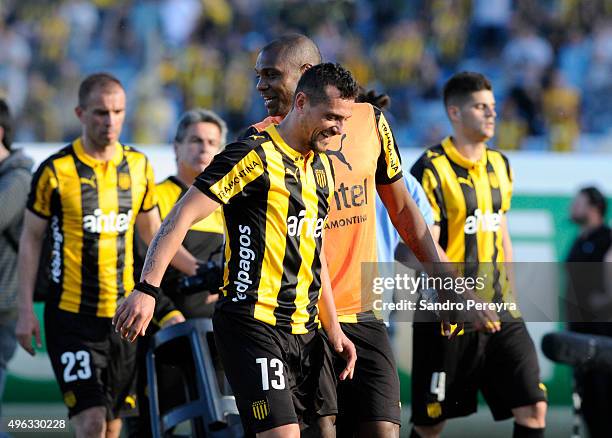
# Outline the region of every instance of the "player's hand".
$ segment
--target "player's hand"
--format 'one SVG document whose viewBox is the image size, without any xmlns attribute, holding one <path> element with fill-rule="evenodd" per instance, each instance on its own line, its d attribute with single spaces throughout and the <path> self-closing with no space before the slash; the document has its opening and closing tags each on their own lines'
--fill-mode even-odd
<svg viewBox="0 0 612 438">
<path fill-rule="evenodd" d="M 470 311 L 468 318 L 473 324 L 476 330 L 491 333 L 497 332 L 501 330 L 501 324 L 498 316 L 496 312 L 485 308 L 484 310 L 478 310 Z M 484 302 L 472 291 L 467 292 L 465 298 L 479 302 Z"/>
<path fill-rule="evenodd" d="M 453 323 L 447 320 L 442 320 L 442 329 L 444 334 L 448 339 L 452 339 L 458 335 L 464 327 L 464 323 L 462 322 L 457 323 Z"/>
<path fill-rule="evenodd" d="M 16 337 L 19 343 L 29 354 L 33 356 L 36 354 L 32 344 L 32 337 L 34 337 L 38 348 L 42 347 L 40 328 L 39 322 L 32 309 L 20 311 L 16 325 Z"/>
<path fill-rule="evenodd" d="M 180 313 L 170 318 L 163 323 L 161 327 L 164 328 L 177 324 L 181 323 L 186 321 L 186 320 L 182 313 Z"/>
<path fill-rule="evenodd" d="M 123 302 L 117 309 L 112 321 L 115 327 L 115 331 L 120 333 L 121 337 L 131 342 L 135 341 L 138 335 L 144 336 L 147 328 L 153 316 L 155 305 L 155 298 L 147 294 L 141 292 L 135 289 Z"/>
<path fill-rule="evenodd" d="M 339 376 L 340 380 L 344 380 L 347 378 L 352 379 L 354 374 L 354 370 L 357 357 L 356 349 L 353 343 L 348 339 L 339 326 L 337 328 L 327 333 L 329 341 L 335 352 L 341 356 L 346 362 L 346 366 Z"/>
</svg>

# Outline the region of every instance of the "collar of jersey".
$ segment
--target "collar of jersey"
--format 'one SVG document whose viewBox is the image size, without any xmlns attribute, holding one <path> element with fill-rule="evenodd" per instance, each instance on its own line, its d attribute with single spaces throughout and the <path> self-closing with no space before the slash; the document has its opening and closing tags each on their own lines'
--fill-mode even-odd
<svg viewBox="0 0 612 438">
<path fill-rule="evenodd" d="M 105 161 L 97 159 L 87 154 L 84 150 L 84 148 L 80 137 L 73 142 L 73 146 L 75 153 L 80 161 L 89 166 L 94 167 L 105 163 Z M 115 147 L 116 145 L 115 153 L 113 157 L 110 161 L 116 166 L 120 164 L 123 158 L 123 149 L 120 143 L 116 142 Z"/>
<path fill-rule="evenodd" d="M 452 141 L 451 137 L 447 136 L 441 143 L 444 150 L 446 154 L 452 161 L 465 168 L 468 169 L 474 168 L 476 166 L 485 166 L 487 161 L 487 157 L 486 150 L 478 161 L 473 161 L 468 159 L 462 155 L 457 149 Z"/>
<path fill-rule="evenodd" d="M 304 155 L 291 147 L 284 141 L 278 132 L 275 125 L 271 124 L 273 125 L 268 126 L 265 130 L 270 136 L 275 144 L 285 153 L 296 161 L 303 160 L 308 160 L 312 156 L 313 152 L 309 150 L 308 154 Z"/>
</svg>

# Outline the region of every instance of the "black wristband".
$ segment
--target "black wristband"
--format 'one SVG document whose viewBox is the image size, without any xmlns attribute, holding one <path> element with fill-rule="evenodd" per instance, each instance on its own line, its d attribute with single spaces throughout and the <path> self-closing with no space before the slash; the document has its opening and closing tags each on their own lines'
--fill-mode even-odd
<svg viewBox="0 0 612 438">
<path fill-rule="evenodd" d="M 134 289 L 151 296 L 157 301 L 158 298 L 162 291 L 163 290 L 159 287 L 154 286 L 150 284 L 145 281 L 140 281 L 142 282 L 137 283 Z"/>
</svg>

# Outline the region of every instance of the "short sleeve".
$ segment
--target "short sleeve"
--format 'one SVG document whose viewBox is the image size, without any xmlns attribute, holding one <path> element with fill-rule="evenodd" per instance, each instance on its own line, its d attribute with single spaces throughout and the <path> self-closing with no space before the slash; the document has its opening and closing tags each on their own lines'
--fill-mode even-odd
<svg viewBox="0 0 612 438">
<path fill-rule="evenodd" d="M 142 211 L 146 212 L 157 206 L 158 202 L 156 191 L 156 187 L 154 173 L 153 169 L 148 159 L 146 161 L 145 167 L 146 189 L 141 208 L 141 212 Z"/>
<path fill-rule="evenodd" d="M 434 167 L 429 158 L 424 153 L 413 166 L 411 170 L 412 175 L 419 181 L 426 197 L 431 207 L 433 216 L 433 223 L 439 225 L 445 215 L 444 202 L 442 195 L 442 189 L 440 185 L 440 180 Z"/>
<path fill-rule="evenodd" d="M 374 108 L 376 126 L 380 147 L 380 151 L 377 163 L 376 176 L 376 184 L 390 184 L 398 180 L 402 177 L 402 171 L 400 153 L 392 131 L 390 126 L 381 110 L 375 107 Z"/>
<path fill-rule="evenodd" d="M 44 162 L 37 170 L 32 179 L 30 192 L 28 197 L 27 208 L 36 215 L 47 220 L 52 214 L 51 207 L 52 194 L 58 190 L 58 182 L 51 162 Z"/>
<path fill-rule="evenodd" d="M 250 142 L 237 142 L 229 145 L 215 157 L 209 166 L 196 178 L 194 185 L 206 195 L 220 203 L 227 204 L 238 194 L 244 191 L 246 187 L 263 174 L 265 165 L 262 156 L 261 148 Z"/>
</svg>

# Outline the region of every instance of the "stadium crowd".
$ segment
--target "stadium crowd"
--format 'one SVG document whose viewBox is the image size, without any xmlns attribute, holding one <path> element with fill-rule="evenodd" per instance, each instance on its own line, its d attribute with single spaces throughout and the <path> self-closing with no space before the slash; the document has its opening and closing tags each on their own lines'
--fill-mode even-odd
<svg viewBox="0 0 612 438">
<path fill-rule="evenodd" d="M 18 119 L 16 141 L 67 141 L 79 134 L 79 123 L 67 112 L 55 108 L 72 108 L 79 79 L 92 71 L 108 70 L 119 77 L 126 86 L 130 109 L 123 140 L 138 143 L 162 143 L 170 141 L 179 116 L 186 108 L 201 107 L 214 108 L 224 118 L 233 134 L 264 115 L 257 98 L 252 67 L 258 51 L 269 37 L 293 30 L 313 36 L 327 61 L 338 61 L 349 68 L 361 84 L 387 92 L 391 96 L 395 130 L 404 147 L 419 147 L 439 141 L 449 126 L 439 100 L 443 83 L 455 71 L 468 70 L 481 71 L 495 82 L 500 120 L 496 144 L 501 148 L 576 150 L 579 134 L 609 135 L 612 113 L 607 102 L 612 94 L 612 2 L 604 0 L 580 0 L 559 2 L 522 0 L 401 0 L 284 1 L 262 0 L 62 0 L 49 3 L 32 0 L 6 0 L 0 6 L 0 94 L 5 94 Z"/>
</svg>

